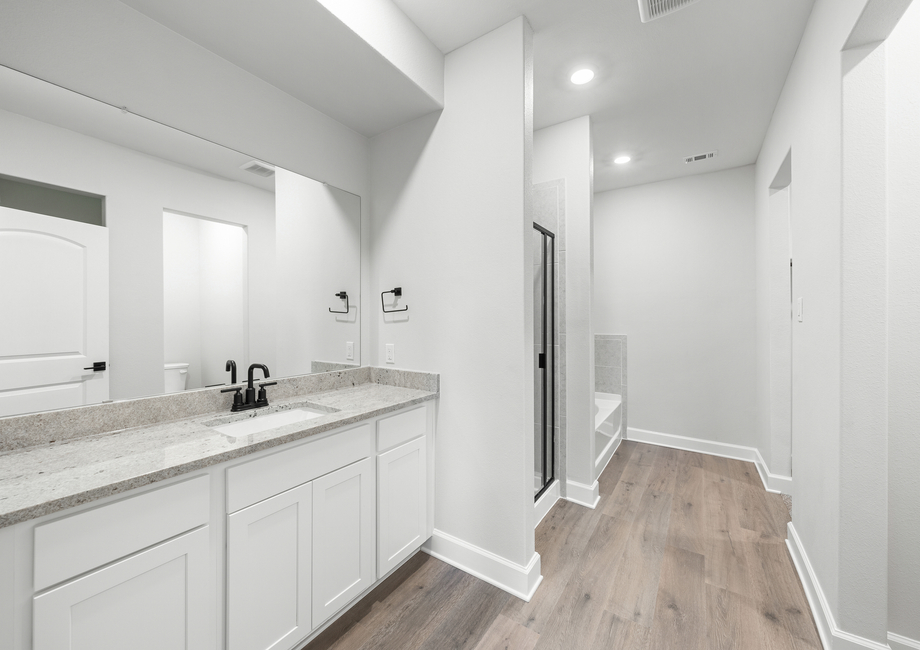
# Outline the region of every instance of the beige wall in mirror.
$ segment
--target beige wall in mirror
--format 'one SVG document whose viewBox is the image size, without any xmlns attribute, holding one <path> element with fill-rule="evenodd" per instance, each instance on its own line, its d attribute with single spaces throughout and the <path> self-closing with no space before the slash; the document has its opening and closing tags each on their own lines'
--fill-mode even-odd
<svg viewBox="0 0 920 650">
<path fill-rule="evenodd" d="M 231 382 L 224 363 L 233 358 L 242 382 L 250 362 L 267 364 L 273 377 L 300 375 L 361 364 L 359 304 L 361 278 L 360 197 L 0 66 L 0 269 L 5 276 L 0 301 L 7 315 L 0 322 L 0 416 L 113 400 L 126 399 Z M 257 161 L 262 176 L 243 168 Z M 93 363 L 105 361 L 106 371 L 93 371 Z"/>
</svg>

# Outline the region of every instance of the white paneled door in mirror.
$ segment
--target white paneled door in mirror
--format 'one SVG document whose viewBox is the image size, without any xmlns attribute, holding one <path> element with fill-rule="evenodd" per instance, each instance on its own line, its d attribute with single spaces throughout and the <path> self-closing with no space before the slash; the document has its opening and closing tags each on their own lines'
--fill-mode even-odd
<svg viewBox="0 0 920 650">
<path fill-rule="evenodd" d="M 108 370 L 93 370 L 94 363 L 107 362 L 109 350 L 108 265 L 108 231 L 104 227 L 0 206 L 0 301 L 5 315 L 0 322 L 0 416 L 4 416 L 101 402 L 109 397 Z"/>
</svg>

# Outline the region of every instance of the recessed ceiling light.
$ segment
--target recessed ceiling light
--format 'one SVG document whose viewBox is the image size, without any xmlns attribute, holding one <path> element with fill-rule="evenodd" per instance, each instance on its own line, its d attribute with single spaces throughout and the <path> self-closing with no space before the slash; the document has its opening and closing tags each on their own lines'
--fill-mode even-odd
<svg viewBox="0 0 920 650">
<path fill-rule="evenodd" d="M 572 74 L 571 79 L 572 83 L 577 85 L 581 85 L 585 84 L 589 82 L 593 79 L 595 75 L 594 71 L 586 68 L 578 70 Z"/>
<path fill-rule="evenodd" d="M 631 161 L 631 157 L 629 156 L 623 155 L 618 157 L 617 157 L 612 161 L 616 164 L 620 165 L 625 164 Z"/>
</svg>

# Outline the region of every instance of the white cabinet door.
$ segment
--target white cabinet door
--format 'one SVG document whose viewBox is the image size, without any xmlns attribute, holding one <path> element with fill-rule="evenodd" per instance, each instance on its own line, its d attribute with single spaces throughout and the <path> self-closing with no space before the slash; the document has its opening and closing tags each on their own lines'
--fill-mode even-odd
<svg viewBox="0 0 920 650">
<path fill-rule="evenodd" d="M 228 650 L 286 650 L 311 632 L 311 561 L 312 485 L 307 483 L 229 515 L 228 522 Z"/>
<path fill-rule="evenodd" d="M 211 650 L 211 608 L 209 604 L 209 580 L 208 563 L 209 533 L 207 527 L 203 527 L 64 584 L 34 598 L 33 613 L 33 650 L 173 650 Z"/>
<path fill-rule="evenodd" d="M 372 584 L 375 580 L 376 512 L 373 458 L 367 458 L 314 480 L 313 488 L 313 627 L 317 627 Z"/>
<path fill-rule="evenodd" d="M 426 538 L 427 490 L 427 470 L 426 439 L 421 437 L 378 456 L 378 547 L 377 576 L 382 577 L 423 544 Z"/>
<path fill-rule="evenodd" d="M 108 228 L 4 207 L 0 207 L 0 278 L 0 301 L 5 317 L 0 320 L 0 416 L 98 403 L 108 399 L 109 371 L 92 372 L 93 362 L 108 362 Z"/>
</svg>

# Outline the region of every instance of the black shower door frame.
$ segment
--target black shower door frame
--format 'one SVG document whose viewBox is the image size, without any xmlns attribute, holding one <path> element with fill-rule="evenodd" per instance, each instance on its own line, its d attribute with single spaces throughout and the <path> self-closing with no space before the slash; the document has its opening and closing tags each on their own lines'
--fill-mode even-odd
<svg viewBox="0 0 920 650">
<path fill-rule="evenodd" d="M 539 443 L 543 445 L 542 464 L 543 485 L 535 495 L 534 500 L 538 500 L 551 485 L 555 479 L 555 385 L 556 365 L 554 356 L 555 344 L 555 304 L 556 290 L 554 276 L 555 252 L 555 234 L 534 222 L 534 229 L 543 234 L 543 304 L 541 321 L 543 329 L 541 356 L 544 361 L 536 370 L 541 370 L 543 386 L 541 410 L 544 420 Z M 547 373 L 547 364 L 552 369 Z M 549 292 L 551 299 L 546 299 Z M 546 435 L 548 426 L 549 436 Z"/>
</svg>

